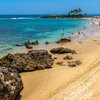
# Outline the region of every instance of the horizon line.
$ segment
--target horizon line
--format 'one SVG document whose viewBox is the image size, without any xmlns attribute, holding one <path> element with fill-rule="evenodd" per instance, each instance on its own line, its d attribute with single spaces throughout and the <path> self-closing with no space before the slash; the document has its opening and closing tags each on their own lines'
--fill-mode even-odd
<svg viewBox="0 0 100 100">
<path fill-rule="evenodd" d="M 46 14 L 39 13 L 41 14 L 37 13 L 38 14 L 33 13 L 35 14 L 0 14 L 1 15 L 67 15 L 63 13 L 59 14 L 61 13 L 58 14 L 54 13 L 56 14 L 52 13 L 48 14 L 44 13 Z M 92 13 L 88 13 L 87 15 L 94 15 Z M 97 15 L 99 15 L 99 13 L 94 13 Z"/>
</svg>

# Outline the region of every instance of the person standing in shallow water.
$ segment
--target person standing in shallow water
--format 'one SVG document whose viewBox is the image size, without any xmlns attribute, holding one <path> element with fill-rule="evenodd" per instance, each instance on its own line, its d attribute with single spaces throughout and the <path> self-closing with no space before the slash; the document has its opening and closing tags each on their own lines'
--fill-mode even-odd
<svg viewBox="0 0 100 100">
<path fill-rule="evenodd" d="M 66 29 L 63 28 L 62 30 L 64 31 Z"/>
<path fill-rule="evenodd" d="M 61 35 L 61 39 L 63 39 L 64 35 L 64 33 L 61 33 L 63 34 L 59 34 Z"/>
<path fill-rule="evenodd" d="M 78 31 L 78 35 L 80 35 L 80 31 Z"/>
<path fill-rule="evenodd" d="M 44 32 L 42 32 L 42 37 L 44 37 Z"/>
</svg>

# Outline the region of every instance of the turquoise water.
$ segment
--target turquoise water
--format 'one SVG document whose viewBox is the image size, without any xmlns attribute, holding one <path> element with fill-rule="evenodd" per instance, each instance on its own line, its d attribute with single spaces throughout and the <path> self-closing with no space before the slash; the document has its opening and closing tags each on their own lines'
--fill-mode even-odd
<svg viewBox="0 0 100 100">
<path fill-rule="evenodd" d="M 86 27 L 88 20 L 76 19 L 45 19 L 33 17 L 32 16 L 30 17 L 20 17 L 14 18 L 16 17 L 10 17 L 0 18 L 0 55 L 6 54 L 11 52 L 15 49 L 17 48 L 13 45 L 20 43 L 23 43 L 28 40 L 34 41 L 37 40 L 42 43 L 46 41 L 54 42 L 62 37 L 61 36 L 60 34 L 63 33 L 65 34 L 65 37 L 67 37 L 71 35 L 71 34 L 76 32 L 80 30 L 84 30 L 83 29 L 85 25 Z"/>
</svg>

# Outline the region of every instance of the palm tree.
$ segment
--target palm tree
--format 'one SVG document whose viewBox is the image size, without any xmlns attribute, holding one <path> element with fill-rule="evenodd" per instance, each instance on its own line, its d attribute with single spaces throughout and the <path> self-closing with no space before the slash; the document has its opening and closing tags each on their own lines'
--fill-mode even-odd
<svg viewBox="0 0 100 100">
<path fill-rule="evenodd" d="M 80 8 L 76 9 L 69 11 L 68 15 L 72 17 L 82 17 L 83 15 L 82 14 L 82 10 L 83 9 Z"/>
</svg>

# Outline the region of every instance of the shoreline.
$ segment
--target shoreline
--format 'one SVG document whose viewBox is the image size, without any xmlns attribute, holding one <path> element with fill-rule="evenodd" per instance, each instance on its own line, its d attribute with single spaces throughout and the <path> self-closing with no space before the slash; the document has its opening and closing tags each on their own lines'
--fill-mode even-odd
<svg viewBox="0 0 100 100">
<path fill-rule="evenodd" d="M 100 82 L 100 65 L 99 67 L 100 61 L 100 33 L 100 26 L 96 23 L 99 23 L 98 20 L 94 19 L 93 18 L 93 22 L 91 26 L 85 28 L 87 29 L 80 31 L 80 35 L 79 33 L 74 34 L 72 37 L 72 41 L 67 43 L 59 43 L 61 44 L 52 43 L 47 45 L 45 44 L 41 45 L 41 44 L 34 46 L 33 50 L 44 49 L 48 51 L 51 55 L 50 50 L 53 48 L 60 47 L 69 48 L 74 50 L 78 53 L 74 55 L 72 54 L 52 54 L 53 58 L 55 57 L 58 59 L 55 59 L 53 66 L 53 68 L 49 69 L 33 71 L 34 72 L 28 72 L 20 73 L 24 86 L 24 88 L 20 95 L 22 95 L 21 100 L 65 100 L 80 100 L 80 98 L 83 100 L 87 100 L 85 99 L 92 100 L 97 100 L 100 98 L 99 93 L 100 95 L 100 89 L 98 89 Z M 70 61 L 74 61 L 79 60 L 83 63 L 82 64 L 78 66 L 73 68 L 70 67 L 69 68 L 67 64 L 69 60 L 63 60 L 64 57 L 68 55 L 73 57 L 74 58 Z M 22 48 L 24 49 L 18 49 L 17 53 L 25 53 L 29 51 L 29 50 Z M 59 65 L 56 63 L 63 61 L 64 65 Z M 85 37 L 83 33 L 83 31 L 85 33 Z"/>
<path fill-rule="evenodd" d="M 8 45 L 7 44 L 6 45 L 4 44 L 3 45 L 1 44 L 1 49 L 0 49 L 1 50 L 1 53 L 4 53 L 0 56 L 0 58 L 8 54 L 8 53 L 17 53 L 17 52 L 20 52 L 20 50 L 22 50 L 25 51 L 24 48 L 26 47 L 24 46 L 24 42 L 28 41 L 28 40 L 26 40 L 24 42 L 17 42 L 13 44 L 8 44 Z M 65 29 L 63 30 L 63 29 L 61 29 L 54 32 L 53 33 L 52 35 L 55 34 L 55 32 L 57 33 L 57 36 L 53 36 L 52 40 L 53 39 L 53 41 L 51 41 L 51 39 L 48 38 L 48 39 L 45 40 L 45 39 L 41 41 L 39 41 L 40 42 L 40 45 L 39 45 L 40 46 L 40 45 L 45 45 L 45 42 L 48 41 L 48 42 L 51 42 L 51 44 L 56 44 L 55 42 L 58 41 L 61 38 L 61 34 L 59 34 L 64 32 L 65 34 L 64 34 L 64 37 L 68 38 L 69 37 L 72 36 L 72 32 L 74 33 L 78 31 L 78 29 L 76 30 L 77 27 L 74 29 L 74 26 L 73 29 L 72 29 L 73 31 L 70 31 L 68 32 L 68 30 L 66 30 Z M 16 43 L 18 43 L 18 44 L 22 44 L 23 46 L 22 47 L 13 46 L 16 45 Z M 84 23 L 82 22 L 83 23 L 81 28 L 83 29 L 84 26 L 84 27 L 87 21 L 84 22 Z M 38 46 L 33 46 L 33 48 L 36 47 L 36 50 Z M 33 37 L 33 40 L 30 40 L 30 41 L 35 41 Z M 47 34 L 51 34 L 49 32 Z M 78 38 L 78 37 L 75 37 L 75 38 Z M 90 20 L 89 18 L 88 20 Z M 56 37 L 56 40 L 55 40 Z M 81 31 L 81 29 L 80 30 Z M 87 20 L 87 19 L 86 19 Z M 84 25 L 83 24 L 84 24 Z M 79 25 L 80 26 L 80 25 Z M 49 37 L 49 36 L 48 36 Z M 27 50 L 26 51 L 27 51 Z"/>
<path fill-rule="evenodd" d="M 82 41 L 82 43 L 77 42 L 65 43 L 58 46 L 59 47 L 67 47 L 75 50 L 79 53 L 75 55 L 67 54 L 69 55 L 74 57 L 73 62 L 74 60 L 78 60 L 82 61 L 82 63 L 81 65 L 74 68 L 71 68 L 67 66 L 67 61 L 63 61 L 63 58 L 66 54 L 62 55 L 53 55 L 53 57 L 57 57 L 59 59 L 55 60 L 55 61 L 52 69 L 48 69 L 39 71 L 23 73 L 21 73 L 21 76 L 24 83 L 24 89 L 22 93 L 22 99 L 20 100 L 30 100 L 34 98 L 36 100 L 56 100 L 55 98 L 56 95 L 60 93 L 63 89 L 61 88 L 65 87 L 64 88 L 64 91 L 67 86 L 68 83 L 69 85 L 71 80 L 72 82 L 71 81 L 72 86 L 74 83 L 73 83 L 74 81 L 76 85 L 75 86 L 78 87 L 80 83 L 81 85 L 80 77 L 78 80 L 76 77 L 82 75 L 81 79 L 85 81 L 84 74 L 85 73 L 89 74 L 92 78 L 94 71 L 95 73 L 95 69 L 93 69 L 93 72 L 90 71 L 92 63 L 93 63 L 94 66 L 92 67 L 96 67 L 96 71 L 98 70 L 99 72 L 100 68 L 100 67 L 95 66 L 95 62 L 96 63 L 98 64 L 100 60 L 99 57 L 100 57 L 98 53 L 100 51 L 100 47 L 99 46 L 100 40 L 96 40 L 90 39 L 91 40 L 86 40 Z M 55 63 L 59 62 L 62 61 L 64 62 L 65 65 L 64 66 L 60 66 Z M 63 95 L 62 94 L 60 95 L 62 98 L 60 99 L 58 95 L 57 98 L 56 96 L 57 100 L 63 100 L 62 97 L 63 99 Z M 94 88 L 96 83 L 96 82 L 95 82 L 89 87 Z M 77 80 L 79 82 L 79 84 L 76 84 Z M 93 94 L 95 95 L 96 94 L 96 90 Z M 86 76 L 85 76 L 88 80 L 88 75 Z M 68 90 L 72 89 L 68 87 Z M 89 73 L 86 72 L 89 71 Z M 97 80 L 99 79 L 97 78 L 96 78 Z M 75 78 L 76 80 L 74 80 Z M 72 87 L 74 88 L 74 86 Z M 69 98 L 68 100 L 70 100 Z M 77 100 L 79 100 L 78 98 Z"/>
<path fill-rule="evenodd" d="M 66 62 L 68 61 L 64 61 L 65 65 L 66 66 L 60 66 L 56 64 L 57 62 L 62 61 L 63 61 L 62 58 L 67 54 L 62 55 L 53 55 L 53 57 L 57 57 L 58 58 L 54 63 L 53 68 L 48 70 L 48 69 L 45 70 L 32 72 L 24 73 L 21 74 L 24 84 L 25 87 L 22 93 L 22 99 L 20 100 L 30 100 L 34 98 L 36 100 L 63 100 L 67 98 L 68 98 L 67 100 L 75 99 L 79 100 L 80 97 L 84 99 L 88 99 L 90 100 L 94 98 L 95 99 L 96 99 L 100 98 L 99 93 L 100 93 L 100 89 L 99 91 L 98 88 L 100 81 L 100 66 L 98 66 L 100 59 L 100 52 L 99 54 L 100 49 L 99 44 L 100 46 L 100 39 L 96 38 L 98 37 L 93 38 L 94 37 L 87 39 L 83 40 L 80 42 L 75 41 L 67 43 L 57 45 L 57 47 L 67 47 L 75 50 L 79 53 L 76 55 L 70 55 L 75 58 L 72 60 L 77 60 L 77 59 L 82 61 L 82 64 L 79 66 L 75 68 L 71 68 L 66 65 Z M 48 46 L 50 48 L 44 48 L 47 49 L 48 51 L 52 48 Z M 74 94 L 71 97 L 70 93 Z M 86 84 L 92 84 L 88 86 Z M 75 89 L 74 91 L 72 90 Z M 77 94 L 78 92 L 78 96 Z M 71 54 L 68 54 L 69 55 Z M 35 81 L 32 81 L 33 80 Z M 79 89 L 76 89 L 77 88 Z M 31 92 L 28 92 L 29 91 Z M 70 92 L 67 92 L 68 91 Z"/>
</svg>

